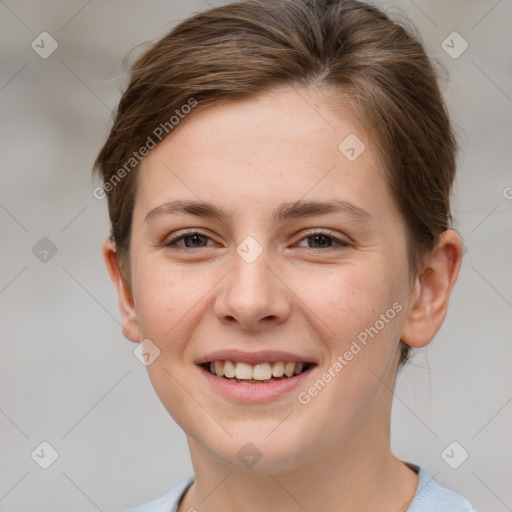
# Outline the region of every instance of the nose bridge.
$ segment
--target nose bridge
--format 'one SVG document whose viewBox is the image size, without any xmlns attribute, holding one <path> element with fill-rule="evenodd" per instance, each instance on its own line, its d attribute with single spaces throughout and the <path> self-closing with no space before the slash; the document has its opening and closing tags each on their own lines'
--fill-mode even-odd
<svg viewBox="0 0 512 512">
<path fill-rule="evenodd" d="M 245 259 L 238 251 L 242 249 L 239 247 L 233 262 L 233 270 L 231 278 L 231 282 L 230 291 L 241 295 L 237 300 L 250 304 L 252 302 L 260 302 L 269 296 L 270 289 L 271 284 L 269 278 L 270 269 L 268 263 L 268 253 L 262 253 L 254 259 Z"/>
<path fill-rule="evenodd" d="M 265 249 L 257 242 L 249 237 L 237 246 L 232 262 L 232 271 L 228 273 L 228 278 L 225 282 L 223 292 L 216 305 L 216 314 L 224 319 L 237 320 L 242 327 L 250 329 L 256 329 L 261 321 L 274 320 L 273 324 L 284 321 L 289 316 L 289 304 L 281 282 L 274 274 L 271 268 L 272 263 L 269 256 L 269 251 Z"/>
</svg>

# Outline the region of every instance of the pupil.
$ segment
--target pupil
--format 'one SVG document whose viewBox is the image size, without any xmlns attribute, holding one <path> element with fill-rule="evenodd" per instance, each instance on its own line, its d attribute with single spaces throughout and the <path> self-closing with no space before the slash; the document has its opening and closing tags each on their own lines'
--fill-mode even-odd
<svg viewBox="0 0 512 512">
<path fill-rule="evenodd" d="M 320 239 L 324 239 L 322 240 L 327 241 L 327 247 L 329 247 L 329 237 L 328 237 L 324 235 L 314 235 L 308 238 L 316 240 Z M 322 245 L 321 242 L 320 245 Z M 325 244 L 324 245 L 325 247 Z"/>
<path fill-rule="evenodd" d="M 188 244 L 187 241 L 194 239 L 196 242 L 202 238 L 205 238 L 201 235 L 197 235 L 197 234 L 195 235 L 189 235 L 184 239 L 185 241 L 185 246 L 190 247 L 195 247 L 198 245 L 193 243 L 191 244 L 193 245 Z M 199 246 L 203 246 L 205 245 L 201 245 Z"/>
</svg>

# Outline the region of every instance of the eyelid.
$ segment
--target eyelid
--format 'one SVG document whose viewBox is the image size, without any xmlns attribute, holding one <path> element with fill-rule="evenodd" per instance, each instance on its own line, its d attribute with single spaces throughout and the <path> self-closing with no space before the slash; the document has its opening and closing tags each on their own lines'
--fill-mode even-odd
<svg viewBox="0 0 512 512">
<path fill-rule="evenodd" d="M 307 238 L 314 236 L 322 235 L 332 239 L 333 241 L 337 243 L 339 247 L 333 246 L 325 249 L 315 248 L 307 248 L 311 250 L 325 252 L 330 250 L 334 250 L 352 245 L 352 242 L 344 239 L 334 234 L 327 230 L 320 228 L 314 229 L 302 235 L 298 242 L 300 242 Z"/>
<path fill-rule="evenodd" d="M 315 251 L 325 252 L 343 248 L 352 245 L 352 242 L 345 240 L 325 229 L 320 228 L 314 229 L 302 234 L 298 241 L 301 242 L 306 239 L 313 236 L 323 235 L 333 240 L 338 246 L 333 246 L 326 248 L 312 248 L 304 247 L 304 248 Z M 163 245 L 166 247 L 172 247 L 173 245 L 179 250 L 187 251 L 201 249 L 205 247 L 193 248 L 182 247 L 175 244 L 188 236 L 199 235 L 212 240 L 212 237 L 207 234 L 196 229 L 189 229 L 189 230 L 175 234 L 169 241 L 164 241 Z"/>
<path fill-rule="evenodd" d="M 178 234 L 174 234 L 169 240 L 165 240 L 163 243 L 164 246 L 169 247 L 187 236 L 198 235 L 202 236 L 211 240 L 213 240 L 211 236 L 206 233 L 199 231 L 196 229 L 191 229 L 182 232 L 178 232 Z M 189 248 L 183 247 L 177 246 L 184 250 L 191 249 Z"/>
</svg>

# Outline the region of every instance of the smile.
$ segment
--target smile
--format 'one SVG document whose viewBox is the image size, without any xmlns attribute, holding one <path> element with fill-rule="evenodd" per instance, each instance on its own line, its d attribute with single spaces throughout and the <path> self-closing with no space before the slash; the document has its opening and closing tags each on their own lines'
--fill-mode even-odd
<svg viewBox="0 0 512 512">
<path fill-rule="evenodd" d="M 264 362 L 253 365 L 245 362 L 226 360 L 217 360 L 205 363 L 201 366 L 213 375 L 224 378 L 232 382 L 238 382 L 263 384 L 291 378 L 308 370 L 312 365 L 312 363 L 285 361 Z"/>
<path fill-rule="evenodd" d="M 295 353 L 279 350 L 265 350 L 248 352 L 237 349 L 224 349 L 208 353 L 197 358 L 194 362 L 208 387 L 217 395 L 234 402 L 257 403 L 262 403 L 280 399 L 293 399 L 293 392 L 310 378 L 311 374 L 319 367 L 319 360 L 311 353 Z"/>
</svg>

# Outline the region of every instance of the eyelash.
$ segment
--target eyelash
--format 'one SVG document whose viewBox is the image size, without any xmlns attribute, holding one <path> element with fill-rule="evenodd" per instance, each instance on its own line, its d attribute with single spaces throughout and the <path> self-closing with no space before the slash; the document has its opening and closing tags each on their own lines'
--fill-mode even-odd
<svg viewBox="0 0 512 512">
<path fill-rule="evenodd" d="M 324 252 L 332 250 L 341 250 L 350 245 L 350 243 L 335 237 L 327 232 L 321 230 L 309 233 L 302 237 L 299 241 L 300 242 L 308 238 L 318 236 L 325 236 L 338 244 L 338 247 L 318 248 L 308 248 L 314 251 L 319 251 Z M 210 237 L 200 232 L 192 231 L 190 232 L 184 233 L 164 243 L 164 246 L 176 250 L 186 251 L 190 250 L 194 250 L 194 248 L 183 247 L 179 246 L 173 247 L 178 241 L 196 235 L 210 239 Z M 200 249 L 204 247 L 199 247 L 195 249 Z"/>
</svg>

